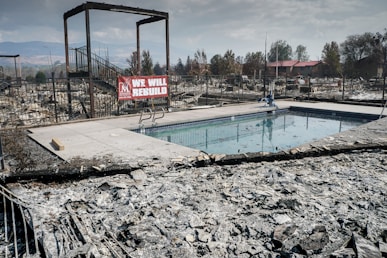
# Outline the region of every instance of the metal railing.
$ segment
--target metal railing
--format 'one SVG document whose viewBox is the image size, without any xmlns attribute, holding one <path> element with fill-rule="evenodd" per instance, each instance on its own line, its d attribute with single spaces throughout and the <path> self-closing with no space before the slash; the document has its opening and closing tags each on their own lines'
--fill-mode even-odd
<svg viewBox="0 0 387 258">
<path fill-rule="evenodd" d="M 2 221 L 0 231 L 3 236 L 0 241 L 2 246 L 0 253 L 0 257 L 31 257 L 31 255 L 40 255 L 44 248 L 39 248 L 39 243 L 34 229 L 32 217 L 27 208 L 27 205 L 15 195 L 0 184 L 0 202 L 2 205 Z"/>
<path fill-rule="evenodd" d="M 105 82 L 106 86 L 113 86 L 112 90 L 115 90 L 115 86 L 118 75 L 125 75 L 125 70 L 111 63 L 107 58 L 103 58 L 94 53 L 91 53 L 91 70 L 90 72 L 88 66 L 87 50 L 85 46 L 78 48 L 73 48 L 69 50 L 69 69 L 70 75 L 72 74 L 76 77 L 87 77 L 91 71 L 91 76 L 91 77 L 97 81 L 97 83 L 102 81 Z"/>
</svg>

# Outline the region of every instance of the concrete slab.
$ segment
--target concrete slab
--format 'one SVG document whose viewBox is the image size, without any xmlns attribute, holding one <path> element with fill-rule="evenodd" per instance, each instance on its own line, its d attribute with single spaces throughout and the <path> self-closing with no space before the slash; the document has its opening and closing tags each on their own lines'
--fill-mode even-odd
<svg viewBox="0 0 387 258">
<path fill-rule="evenodd" d="M 101 126 L 99 131 L 95 131 L 96 123 L 82 123 L 83 131 L 72 130 L 71 125 L 46 127 L 42 131 L 37 128 L 30 131 L 33 132 L 29 136 L 46 148 L 64 160 L 69 161 L 75 158 L 90 159 L 96 158 L 98 159 L 102 158 L 116 161 L 121 160 L 126 160 L 141 159 L 153 157 L 158 157 L 161 159 L 169 159 L 173 157 L 186 156 L 194 156 L 199 155 L 200 151 L 192 149 L 182 146 L 166 142 L 143 135 L 138 134 L 122 128 L 108 128 Z M 51 143 L 53 137 L 59 139 L 64 146 L 64 151 L 55 150 Z M 89 131 L 90 126 L 95 129 Z M 77 126 L 78 130 L 81 127 Z"/>
<path fill-rule="evenodd" d="M 199 155 L 200 151 L 160 140 L 150 137 L 132 132 L 130 130 L 139 128 L 139 115 L 127 116 L 97 120 L 93 120 L 50 126 L 30 129 L 29 136 L 46 148 L 65 160 L 69 161 L 74 158 L 90 159 L 97 158 L 104 158 L 112 160 L 133 160 L 156 157 L 168 160 L 179 157 L 193 157 Z M 165 114 L 164 118 L 155 121 L 157 125 L 173 124 L 222 117 L 261 112 L 265 112 L 273 110 L 275 108 L 266 107 L 261 103 L 252 103 L 248 104 L 232 105 L 220 107 L 214 107 L 210 106 L 205 109 L 195 109 L 187 111 L 175 112 L 170 112 Z M 277 101 L 278 109 L 286 109 L 291 106 L 338 111 L 378 115 L 382 112 L 382 107 L 375 107 L 346 105 L 330 103 L 315 103 L 284 101 Z M 58 139 L 64 146 L 64 150 L 60 151 L 56 150 L 51 143 L 53 138 Z M 152 126 L 152 121 L 147 120 L 142 123 L 144 127 Z"/>
</svg>

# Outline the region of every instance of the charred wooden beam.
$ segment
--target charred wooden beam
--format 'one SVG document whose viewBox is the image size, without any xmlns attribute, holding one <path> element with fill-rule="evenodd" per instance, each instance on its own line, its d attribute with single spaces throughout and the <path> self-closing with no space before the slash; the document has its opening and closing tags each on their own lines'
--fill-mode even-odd
<svg viewBox="0 0 387 258">
<path fill-rule="evenodd" d="M 165 19 L 168 18 L 168 13 L 159 11 L 151 10 L 120 5 L 108 4 L 104 3 L 92 2 L 87 2 L 85 3 L 80 5 L 64 13 L 64 19 L 66 19 L 77 14 L 89 9 L 101 10 L 119 12 L 135 14 L 140 15 L 155 16 L 160 17 Z"/>
</svg>

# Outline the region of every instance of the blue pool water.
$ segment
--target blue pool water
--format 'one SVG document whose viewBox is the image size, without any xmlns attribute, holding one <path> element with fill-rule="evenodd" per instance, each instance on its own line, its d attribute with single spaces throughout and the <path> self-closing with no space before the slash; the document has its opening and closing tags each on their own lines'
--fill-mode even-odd
<svg viewBox="0 0 387 258">
<path fill-rule="evenodd" d="M 262 113 L 211 120 L 176 125 L 151 128 L 145 128 L 141 133 L 163 140 L 210 153 L 231 154 L 253 152 L 276 152 L 288 149 L 337 133 L 356 127 L 369 121 L 351 118 L 287 111 L 278 111 L 272 114 Z"/>
</svg>

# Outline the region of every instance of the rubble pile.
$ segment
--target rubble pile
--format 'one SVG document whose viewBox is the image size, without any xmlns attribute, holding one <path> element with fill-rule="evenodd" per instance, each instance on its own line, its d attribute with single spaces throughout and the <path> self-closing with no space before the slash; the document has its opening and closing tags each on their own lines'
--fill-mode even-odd
<svg viewBox="0 0 387 258">
<path fill-rule="evenodd" d="M 154 157 L 149 160 L 130 160 L 114 173 L 109 173 L 109 166 L 104 165 L 104 160 L 95 160 L 95 175 L 79 180 L 66 179 L 61 181 L 24 180 L 6 184 L 9 189 L 28 204 L 34 221 L 34 231 L 43 244 L 47 257 L 73 257 L 79 255 L 90 257 L 338 257 L 387 257 L 387 200 L 386 196 L 387 176 L 387 117 L 291 150 L 285 156 L 293 153 L 294 158 L 279 159 L 274 161 L 240 162 L 236 164 L 227 164 L 220 162 L 228 157 L 221 154 L 212 160 L 211 155 L 175 158 L 170 162 Z M 324 155 L 298 155 L 313 150 L 320 150 Z M 335 149 L 333 153 L 326 152 Z"/>
<path fill-rule="evenodd" d="M 250 163 L 228 166 L 213 166 L 198 168 L 188 167 L 174 168 L 155 162 L 126 174 L 105 177 L 85 179 L 77 182 L 55 183 L 16 183 L 9 185 L 13 192 L 34 205 L 35 227 L 41 234 L 48 252 L 55 257 L 72 253 L 92 253 L 97 257 L 115 253 L 119 256 L 140 257 L 271 257 L 301 257 L 312 256 L 351 257 L 355 254 L 366 253 L 372 257 L 387 256 L 387 206 L 385 189 L 387 184 L 387 168 L 386 151 L 378 151 L 342 154 L 334 156 L 275 162 Z"/>
<path fill-rule="evenodd" d="M 88 84 L 83 81 L 72 83 L 72 95 L 71 109 L 73 113 L 70 118 L 68 111 L 69 105 L 68 98 L 67 85 L 63 83 L 56 83 L 55 99 L 51 83 L 35 85 L 36 84 L 24 84 L 19 88 L 7 90 L 0 95 L 0 107 L 3 107 L 0 111 L 0 125 L 4 128 L 10 128 L 18 126 L 39 126 L 48 125 L 70 120 L 79 117 L 78 119 L 86 118 L 83 105 L 88 102 L 88 98 L 85 94 L 88 90 Z M 111 116 L 111 113 L 116 110 L 116 97 L 97 88 L 95 91 L 95 108 L 96 112 L 105 116 Z"/>
</svg>

